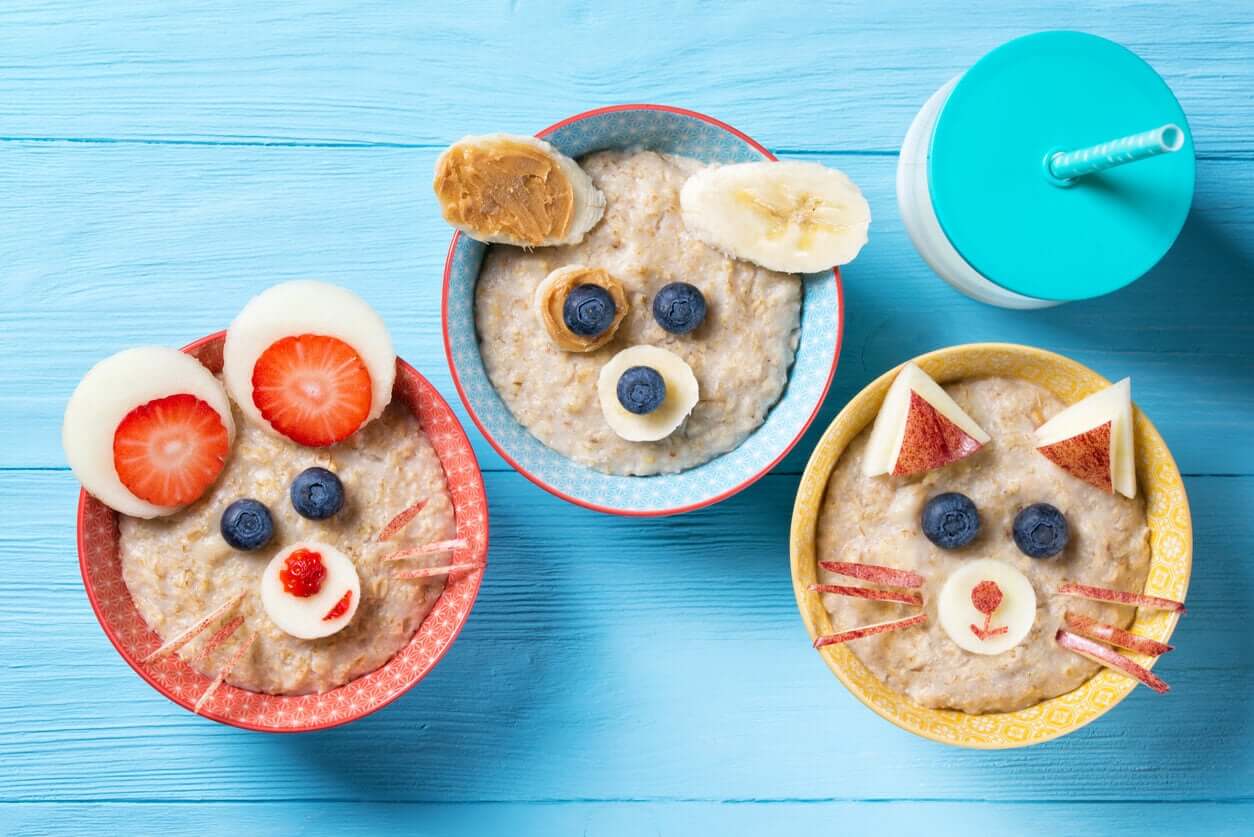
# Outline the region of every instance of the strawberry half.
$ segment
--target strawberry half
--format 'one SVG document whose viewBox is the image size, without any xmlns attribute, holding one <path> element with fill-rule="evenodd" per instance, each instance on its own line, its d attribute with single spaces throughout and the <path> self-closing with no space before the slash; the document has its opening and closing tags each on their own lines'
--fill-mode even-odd
<svg viewBox="0 0 1254 837">
<path fill-rule="evenodd" d="M 229 447 L 228 434 L 220 416 L 210 405 L 190 394 L 178 394 L 150 401 L 130 411 L 115 430 L 113 445 L 114 466 L 119 478 L 129 491 L 141 499 L 160 506 L 182 506 L 199 498 L 216 479 L 224 466 Z"/>
<path fill-rule="evenodd" d="M 254 365 L 252 379 L 254 403 L 262 415 L 276 431 L 298 443 L 308 446 L 326 446 L 342 440 L 357 430 L 369 416 L 372 400 L 372 383 L 368 369 L 359 354 L 344 341 L 331 337 L 308 334 L 280 339 L 265 350 Z"/>
</svg>

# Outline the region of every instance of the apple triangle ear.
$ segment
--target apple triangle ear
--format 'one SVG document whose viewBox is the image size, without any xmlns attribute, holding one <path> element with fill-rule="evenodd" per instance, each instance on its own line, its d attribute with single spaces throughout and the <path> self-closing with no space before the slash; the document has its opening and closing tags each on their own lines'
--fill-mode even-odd
<svg viewBox="0 0 1254 837">
<path fill-rule="evenodd" d="M 990 440 L 990 436 L 929 376 L 913 363 L 906 363 L 893 381 L 877 416 L 867 447 L 864 462 L 864 473 L 868 476 L 891 474 L 899 476 L 920 473 L 944 466 L 974 453 Z"/>
<path fill-rule="evenodd" d="M 1126 379 L 1090 395 L 1066 408 L 1040 426 L 1035 432 L 1037 449 L 1045 457 L 1068 473 L 1108 493 L 1120 493 L 1132 499 L 1136 494 L 1135 458 L 1130 378 Z"/>
</svg>

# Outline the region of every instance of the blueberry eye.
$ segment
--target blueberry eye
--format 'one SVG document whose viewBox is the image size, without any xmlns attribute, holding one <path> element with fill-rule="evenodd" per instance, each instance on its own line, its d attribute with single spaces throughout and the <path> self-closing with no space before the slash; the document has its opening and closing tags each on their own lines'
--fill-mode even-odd
<svg viewBox="0 0 1254 837">
<path fill-rule="evenodd" d="M 926 537 L 937 546 L 944 549 L 957 549 L 971 542 L 977 536 L 980 526 L 980 521 L 976 505 L 966 496 L 955 492 L 948 492 L 933 497 L 925 505 L 922 516 L 921 527 Z"/>
<path fill-rule="evenodd" d="M 689 283 L 675 282 L 664 286 L 653 299 L 652 309 L 654 318 L 663 329 L 674 334 L 686 334 L 696 329 L 703 321 L 707 312 L 707 306 L 703 295 L 699 289 Z"/>
<path fill-rule="evenodd" d="M 1036 559 L 1047 558 L 1057 555 L 1066 547 L 1069 537 L 1068 525 L 1064 516 L 1056 507 L 1045 503 L 1037 503 L 1024 508 L 1015 518 L 1013 526 L 1013 535 L 1016 545 L 1024 554 Z"/>
<path fill-rule="evenodd" d="M 235 549 L 243 551 L 255 550 L 264 546 L 269 542 L 273 534 L 273 522 L 268 508 L 262 503 L 253 499 L 240 499 L 232 503 L 224 510 L 220 522 L 220 530 L 225 541 Z"/>
<path fill-rule="evenodd" d="M 290 491 L 291 501 L 298 514 L 309 519 L 320 520 L 328 518 L 340 511 L 344 502 L 344 490 L 340 479 L 331 471 L 318 467 L 312 467 L 299 474 L 292 483 Z"/>
<path fill-rule="evenodd" d="M 592 337 L 600 335 L 612 325 L 617 311 L 614 301 L 606 289 L 594 284 L 584 284 L 576 287 L 570 291 L 563 304 L 563 319 L 568 329 L 573 333 L 581 336 Z"/>
<path fill-rule="evenodd" d="M 647 366 L 635 366 L 627 369 L 620 377 L 616 389 L 617 397 L 623 408 L 634 414 L 641 415 L 650 413 L 657 409 L 665 399 L 666 393 L 665 381 L 657 371 Z"/>
</svg>

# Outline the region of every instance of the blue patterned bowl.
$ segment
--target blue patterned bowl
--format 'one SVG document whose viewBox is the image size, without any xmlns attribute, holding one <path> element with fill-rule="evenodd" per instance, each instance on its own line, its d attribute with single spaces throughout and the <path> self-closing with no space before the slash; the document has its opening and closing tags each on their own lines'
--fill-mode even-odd
<svg viewBox="0 0 1254 837">
<path fill-rule="evenodd" d="M 607 475 L 578 464 L 545 446 L 515 420 L 488 378 L 481 359 L 474 318 L 474 289 L 487 246 L 460 233 L 453 236 L 445 267 L 442 308 L 445 347 L 454 383 L 473 421 L 500 455 L 532 482 L 567 501 L 602 512 L 632 516 L 656 516 L 682 513 L 716 503 L 749 486 L 776 465 L 801 437 L 819 410 L 835 371 L 843 328 L 843 301 L 838 270 L 805 275 L 799 347 L 784 394 L 761 425 L 739 447 L 700 466 L 675 474 L 640 477 Z M 730 126 L 699 113 L 666 106 L 642 104 L 600 108 L 564 120 L 537 134 L 574 159 L 598 150 L 639 147 L 693 157 L 707 162 L 730 163 L 775 159 L 764 147 Z"/>
</svg>

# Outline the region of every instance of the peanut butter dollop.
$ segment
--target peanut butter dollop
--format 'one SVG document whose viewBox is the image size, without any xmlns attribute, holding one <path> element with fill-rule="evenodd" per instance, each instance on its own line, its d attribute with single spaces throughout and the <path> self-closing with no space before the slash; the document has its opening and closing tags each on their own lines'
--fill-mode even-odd
<svg viewBox="0 0 1254 837">
<path fill-rule="evenodd" d="M 591 352 L 609 343 L 629 310 L 629 302 L 621 284 L 603 268 L 572 265 L 555 270 L 536 288 L 535 307 L 543 325 L 558 347 L 566 351 L 577 352 Z M 615 316 L 610 326 L 601 334 L 594 336 L 584 336 L 576 334 L 567 327 L 563 315 L 563 307 L 567 297 L 574 288 L 589 284 L 596 285 L 605 289 L 615 304 Z"/>
<path fill-rule="evenodd" d="M 434 180 L 434 187 L 446 220 L 452 224 L 470 229 L 477 236 L 506 236 L 523 246 L 537 246 L 548 240 L 565 236 L 570 227 L 574 208 L 574 189 L 569 179 L 553 159 L 540 149 L 507 139 L 487 144 L 454 145 L 442 158 Z"/>
</svg>

